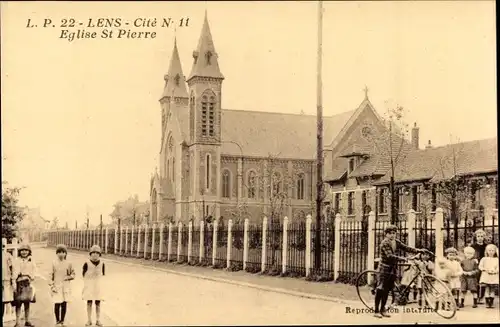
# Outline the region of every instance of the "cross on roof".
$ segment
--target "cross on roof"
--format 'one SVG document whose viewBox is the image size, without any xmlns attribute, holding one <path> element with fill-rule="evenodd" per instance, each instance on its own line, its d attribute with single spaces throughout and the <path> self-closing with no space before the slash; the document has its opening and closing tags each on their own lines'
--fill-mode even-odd
<svg viewBox="0 0 500 327">
<path fill-rule="evenodd" d="M 368 99 L 368 90 L 369 90 L 367 86 L 365 85 L 364 89 L 363 90 L 365 93 L 365 99 Z"/>
</svg>

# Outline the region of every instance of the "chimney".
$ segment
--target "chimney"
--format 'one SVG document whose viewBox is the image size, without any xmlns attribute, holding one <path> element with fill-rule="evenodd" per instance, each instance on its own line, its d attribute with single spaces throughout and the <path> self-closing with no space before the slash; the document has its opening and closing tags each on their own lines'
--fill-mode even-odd
<svg viewBox="0 0 500 327">
<path fill-rule="evenodd" d="M 428 140 L 428 144 L 426 145 L 426 149 L 428 149 L 432 148 L 431 141 L 432 140 Z"/>
<path fill-rule="evenodd" d="M 413 148 L 417 150 L 419 149 L 419 129 L 417 126 L 416 122 L 415 121 L 414 126 L 412 129 L 411 136 L 411 143 Z"/>
</svg>

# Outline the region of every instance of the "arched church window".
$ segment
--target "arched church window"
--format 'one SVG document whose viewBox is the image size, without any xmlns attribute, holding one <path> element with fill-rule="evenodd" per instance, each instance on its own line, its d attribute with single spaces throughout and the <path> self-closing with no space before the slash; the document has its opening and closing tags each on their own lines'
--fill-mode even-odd
<svg viewBox="0 0 500 327">
<path fill-rule="evenodd" d="M 208 135 L 207 133 L 208 113 L 208 98 L 205 94 L 202 98 L 202 113 L 201 118 L 202 130 L 202 134 L 203 136 L 207 136 Z"/>
<path fill-rule="evenodd" d="M 248 198 L 254 199 L 256 196 L 256 175 L 254 171 L 250 171 L 248 174 L 247 180 L 248 190 Z"/>
<path fill-rule="evenodd" d="M 165 174 L 169 177 L 170 177 L 170 161 L 171 160 L 167 159 L 167 165 Z"/>
<path fill-rule="evenodd" d="M 210 189 L 210 181 L 211 177 L 210 175 L 211 169 L 210 154 L 207 154 L 206 157 L 206 177 L 206 181 L 205 186 L 207 190 Z"/>
<path fill-rule="evenodd" d="M 215 116 L 215 97 L 213 96 L 210 97 L 208 116 L 208 121 L 209 123 L 208 128 L 209 136 L 214 136 Z"/>
<path fill-rule="evenodd" d="M 190 110 L 190 129 L 193 134 L 195 130 L 195 122 L 194 118 L 195 114 L 194 110 L 195 100 L 194 94 L 195 93 L 191 92 L 189 104 Z"/>
<path fill-rule="evenodd" d="M 202 116 L 201 120 L 202 126 L 202 136 L 215 136 L 215 117 L 216 97 L 213 95 L 208 96 L 203 94 L 202 101 Z"/>
<path fill-rule="evenodd" d="M 305 181 L 305 177 L 303 173 L 302 173 L 298 175 L 297 184 L 297 199 L 302 200 L 304 199 L 305 188 L 304 187 Z"/>
<path fill-rule="evenodd" d="M 175 182 L 175 170 L 176 172 L 175 167 L 175 158 L 176 157 L 172 158 L 172 180 L 174 184 Z"/>
<path fill-rule="evenodd" d="M 231 188 L 230 177 L 230 173 L 228 170 L 224 170 L 223 172 L 222 179 L 222 197 L 225 198 L 230 198 Z"/>
<path fill-rule="evenodd" d="M 172 137 L 170 137 L 168 143 L 169 154 L 170 153 L 174 152 L 173 151 L 174 142 Z"/>
<path fill-rule="evenodd" d="M 179 86 L 180 84 L 180 76 L 181 75 L 177 74 L 174 79 L 176 86 Z"/>
</svg>

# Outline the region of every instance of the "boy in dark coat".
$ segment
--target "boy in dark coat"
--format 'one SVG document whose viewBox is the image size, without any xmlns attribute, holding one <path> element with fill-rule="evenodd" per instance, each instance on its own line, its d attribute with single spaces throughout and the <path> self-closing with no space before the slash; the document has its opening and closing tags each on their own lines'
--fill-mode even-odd
<svg viewBox="0 0 500 327">
<path fill-rule="evenodd" d="M 427 251 L 424 249 L 418 249 L 410 247 L 404 244 L 399 240 L 396 239 L 396 235 L 397 227 L 393 225 L 390 225 L 385 228 L 385 237 L 380 246 L 379 278 L 375 298 L 375 317 L 381 318 L 384 317 L 390 317 L 385 308 L 390 291 L 393 289 L 396 277 L 396 270 L 398 261 L 406 261 L 406 258 L 395 255 L 398 250 L 402 250 L 406 252 L 417 253 L 423 253 Z"/>
</svg>

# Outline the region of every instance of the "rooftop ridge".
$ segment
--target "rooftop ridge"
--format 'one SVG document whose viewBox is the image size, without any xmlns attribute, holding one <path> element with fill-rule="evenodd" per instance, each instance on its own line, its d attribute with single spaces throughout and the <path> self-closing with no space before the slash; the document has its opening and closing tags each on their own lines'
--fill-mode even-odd
<svg viewBox="0 0 500 327">
<path fill-rule="evenodd" d="M 456 145 L 460 145 L 473 143 L 478 142 L 490 141 L 497 140 L 497 137 L 490 137 L 488 138 L 487 138 L 472 140 L 460 142 L 449 144 L 441 145 L 437 146 L 433 146 L 430 148 L 419 149 L 417 152 L 430 151 L 443 148 L 452 146 Z"/>
<path fill-rule="evenodd" d="M 266 111 L 257 111 L 245 109 L 242 110 L 238 109 L 222 109 L 222 111 L 241 112 L 257 113 L 262 114 L 286 115 L 293 116 L 301 116 L 312 117 L 316 117 L 316 115 L 315 114 L 311 114 L 291 113 L 278 112 Z M 348 110 L 350 111 L 346 111 L 332 115 L 326 116 L 324 114 L 324 117 L 333 117 L 350 113 L 354 112 L 356 110 Z"/>
</svg>

